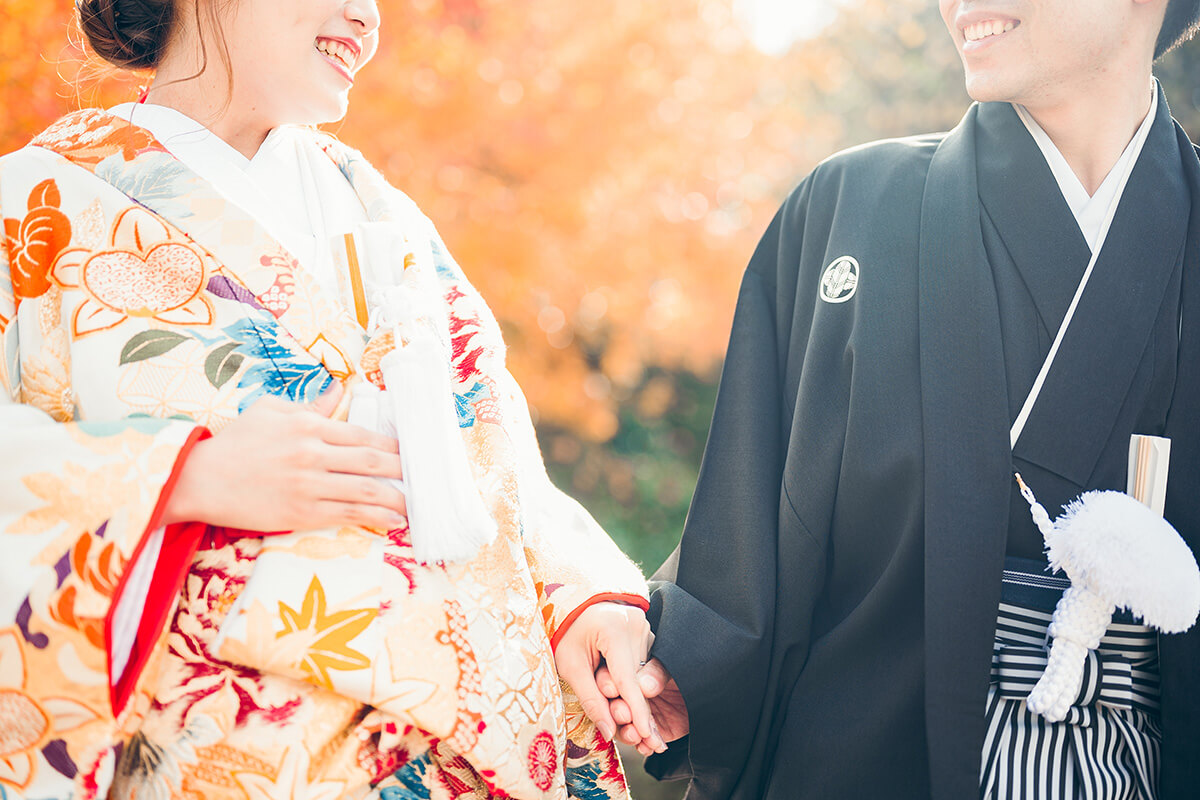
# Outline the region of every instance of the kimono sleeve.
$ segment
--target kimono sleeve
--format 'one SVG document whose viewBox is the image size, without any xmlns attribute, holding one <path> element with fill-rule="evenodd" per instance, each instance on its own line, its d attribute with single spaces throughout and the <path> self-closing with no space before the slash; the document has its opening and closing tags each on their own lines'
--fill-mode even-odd
<svg viewBox="0 0 1200 800">
<path fill-rule="evenodd" d="M 1174 398 L 1167 424 L 1171 442 L 1171 464 L 1166 497 L 1165 516 L 1189 545 L 1194 555 L 1200 558 L 1200 446 L 1200 321 L 1200 245 L 1194 232 L 1189 246 L 1193 260 L 1186 262 L 1182 290 L 1178 373 Z M 1162 750 L 1159 791 L 1161 800 L 1180 800 L 1194 797 L 1200 782 L 1200 761 L 1195 757 L 1200 750 L 1200 682 L 1196 679 L 1200 661 L 1200 623 L 1185 633 L 1160 636 Z M 1200 216 L 1193 207 L 1193 222 Z"/>
<path fill-rule="evenodd" d="M 521 458 L 522 490 L 526 505 L 524 540 L 526 552 L 552 648 L 556 648 L 568 628 L 586 608 L 600 602 L 620 602 L 648 610 L 647 587 L 641 572 L 579 503 L 555 487 L 547 475 L 524 398 L 514 380 L 506 374 L 510 386 L 507 392 L 512 432 Z"/>
<path fill-rule="evenodd" d="M 451 284 L 449 291 L 455 298 L 454 313 L 461 329 L 463 318 L 490 331 L 485 340 L 498 343 L 499 351 L 467 356 L 496 384 L 490 388 L 500 406 L 501 419 L 517 457 L 525 555 L 534 581 L 547 634 L 555 648 L 571 623 L 589 606 L 604 601 L 620 602 L 646 609 L 648 604 L 646 583 L 638 567 L 625 555 L 582 506 L 553 485 L 546 472 L 524 394 L 505 366 L 500 330 L 489 308 L 452 260 L 443 243 L 434 232 L 433 251 L 440 276 Z M 464 357 L 457 337 L 454 344 L 456 361 Z"/>
<path fill-rule="evenodd" d="M 802 358 L 811 322 L 806 311 L 794 311 L 796 275 L 809 189 L 805 182 L 783 207 L 757 247 L 741 286 L 709 436 L 680 545 L 656 575 L 649 617 L 656 636 L 650 655 L 657 657 L 676 681 L 689 712 L 690 735 L 647 761 L 647 771 L 659 779 L 692 778 L 693 791 L 707 797 L 758 797 L 764 762 L 764 744 L 772 727 L 781 648 L 802 660 L 808 647 L 807 633 L 824 569 L 824 548 L 799 521 L 785 491 L 783 474 L 791 424 L 787 370 L 790 358 Z"/>
<path fill-rule="evenodd" d="M 44 744 L 87 726 L 99 730 L 119 722 L 132 694 L 147 684 L 152 670 L 145 669 L 154 654 L 203 527 L 195 525 L 160 526 L 159 520 L 186 453 L 207 432 L 190 422 L 132 418 L 113 422 L 61 422 L 28 400 L 44 395 L 21 382 L 45 367 L 44 307 L 51 302 L 47 249 L 29 245 L 37 227 L 5 217 L 6 238 L 0 246 L 0 570 L 0 690 L 17 693 L 25 713 L 16 721 L 5 712 L 3 727 L 20 727 L 6 741 Z M 62 392 L 65 398 L 75 389 L 68 385 Z"/>
</svg>

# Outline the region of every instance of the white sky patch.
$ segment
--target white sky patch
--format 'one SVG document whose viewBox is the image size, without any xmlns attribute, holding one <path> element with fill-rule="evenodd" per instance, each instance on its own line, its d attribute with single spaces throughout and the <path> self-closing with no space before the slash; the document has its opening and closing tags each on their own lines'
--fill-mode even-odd
<svg viewBox="0 0 1200 800">
<path fill-rule="evenodd" d="M 795 41 L 817 35 L 836 18 L 840 6 L 849 0 L 734 0 L 734 13 L 746 26 L 753 41 L 760 50 L 770 54 L 780 54 L 786 51 Z"/>
</svg>

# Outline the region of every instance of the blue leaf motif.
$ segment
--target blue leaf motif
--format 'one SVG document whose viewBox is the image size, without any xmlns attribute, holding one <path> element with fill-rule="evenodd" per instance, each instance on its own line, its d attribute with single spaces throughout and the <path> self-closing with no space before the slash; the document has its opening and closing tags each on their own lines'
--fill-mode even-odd
<svg viewBox="0 0 1200 800">
<path fill-rule="evenodd" d="M 243 413 L 247 408 L 263 396 L 268 395 L 289 399 L 294 402 L 305 403 L 315 401 L 334 380 L 321 363 L 305 365 L 292 362 L 273 361 L 254 365 L 245 372 L 239 382 L 239 388 L 257 387 L 253 391 L 244 396 L 239 404 L 239 413 Z"/>
<path fill-rule="evenodd" d="M 428 800 L 431 796 L 430 790 L 426 783 L 426 776 L 431 764 L 431 754 L 427 752 L 420 757 L 410 760 L 393 775 L 400 782 L 401 786 L 389 786 L 380 790 L 380 800 Z"/>
<path fill-rule="evenodd" d="M 473 404 L 478 400 L 487 398 L 491 396 L 490 389 L 485 385 L 476 381 L 472 388 L 463 394 L 455 394 L 456 409 L 460 428 L 472 427 L 476 420 L 476 412 Z"/>
<path fill-rule="evenodd" d="M 253 359 L 268 360 L 287 360 L 295 358 L 292 349 L 279 341 L 280 331 L 273 321 L 264 323 L 248 318 L 242 318 L 222 329 L 226 334 L 240 345 L 239 352 Z"/>
<path fill-rule="evenodd" d="M 608 792 L 599 786 L 599 779 L 602 773 L 599 765 L 595 760 L 586 764 L 576 767 L 566 767 L 565 772 L 566 785 L 569 797 L 585 800 L 609 800 L 610 796 Z"/>
<path fill-rule="evenodd" d="M 332 383 L 333 379 L 322 363 L 313 359 L 306 351 L 297 352 L 279 340 L 281 330 L 272 321 L 262 322 L 243 317 L 222 330 L 239 345 L 235 351 L 257 362 L 247 368 L 239 380 L 239 388 L 254 388 L 239 402 L 239 413 L 243 412 L 251 405 L 266 394 L 298 402 L 312 402 Z"/>
<path fill-rule="evenodd" d="M 453 281 L 462 279 L 461 270 L 442 242 L 436 236 L 431 243 L 432 258 L 436 273 L 442 281 Z"/>
<path fill-rule="evenodd" d="M 172 156 L 165 153 L 143 155 L 128 164 L 118 155 L 109 157 L 96 166 L 96 174 L 141 204 L 162 215 L 176 219 L 191 217 L 193 213 L 180 198 L 187 196 L 194 174 Z"/>
<path fill-rule="evenodd" d="M 355 168 L 359 167 L 356 158 L 353 162 L 342 150 L 326 150 L 326 152 L 331 158 L 345 179 L 352 184 L 355 182 Z"/>
</svg>

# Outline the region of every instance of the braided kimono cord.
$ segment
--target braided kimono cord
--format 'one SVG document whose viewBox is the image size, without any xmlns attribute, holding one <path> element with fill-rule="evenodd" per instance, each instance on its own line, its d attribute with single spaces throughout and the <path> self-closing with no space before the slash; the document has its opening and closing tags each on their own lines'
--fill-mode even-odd
<svg viewBox="0 0 1200 800">
<path fill-rule="evenodd" d="M 1072 582 L 1057 604 L 1047 633 L 1053 638 L 1046 669 L 1026 700 L 1029 710 L 1053 722 L 1063 721 L 1081 686 L 1088 652 L 1097 648 L 1117 606 L 1128 608 L 1146 624 L 1168 634 L 1189 630 L 1200 613 L 1200 569 L 1186 543 L 1168 522 L 1132 497 L 1117 491 L 1088 491 L 1069 505 L 1055 523 L 1019 475 L 1015 475 L 1022 495 L 1029 504 L 1032 517 L 1044 539 L 1052 569 L 1062 569 Z"/>
</svg>

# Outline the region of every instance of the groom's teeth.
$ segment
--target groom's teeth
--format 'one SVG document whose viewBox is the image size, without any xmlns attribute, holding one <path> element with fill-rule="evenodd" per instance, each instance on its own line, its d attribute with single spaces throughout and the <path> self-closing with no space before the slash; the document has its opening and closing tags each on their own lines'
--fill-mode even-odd
<svg viewBox="0 0 1200 800">
<path fill-rule="evenodd" d="M 986 20 L 966 26 L 963 30 L 964 39 L 969 42 L 978 41 L 988 37 L 1002 34 L 1013 30 L 1016 26 L 1016 22 L 1012 20 Z"/>
</svg>

